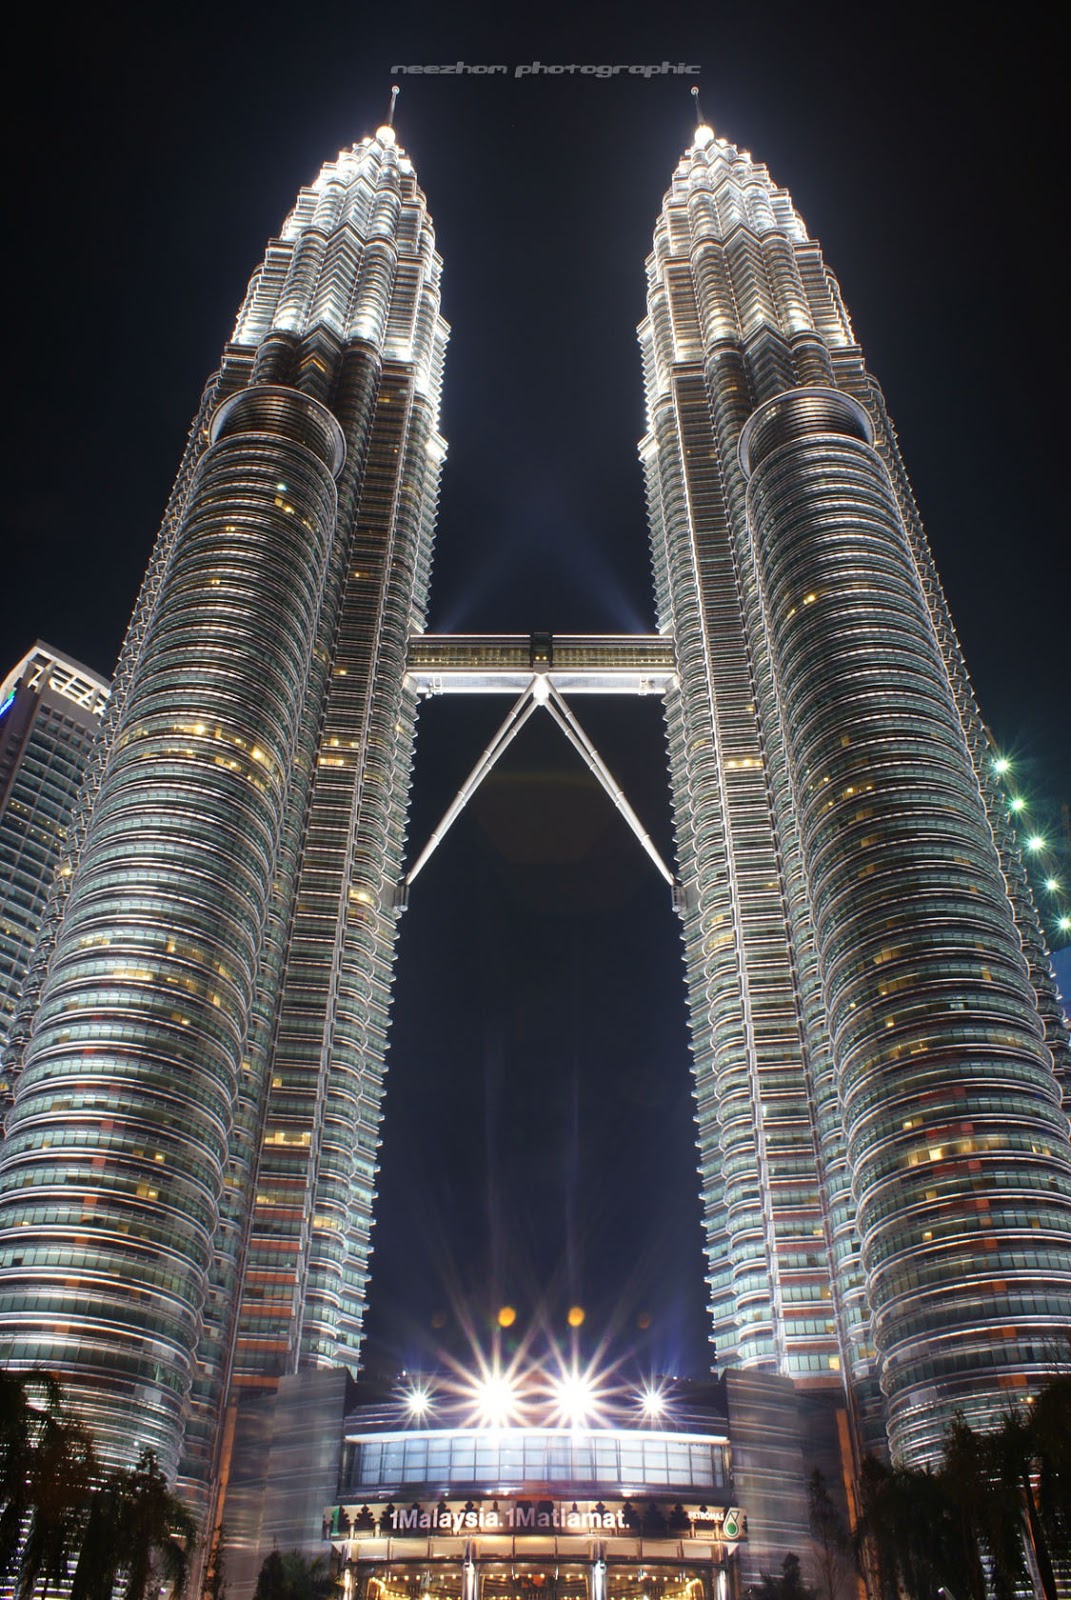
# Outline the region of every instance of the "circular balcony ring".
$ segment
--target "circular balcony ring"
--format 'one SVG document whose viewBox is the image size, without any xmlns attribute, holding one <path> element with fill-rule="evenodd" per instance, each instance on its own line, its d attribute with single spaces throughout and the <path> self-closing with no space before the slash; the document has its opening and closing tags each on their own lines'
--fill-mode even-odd
<svg viewBox="0 0 1071 1600">
<path fill-rule="evenodd" d="M 248 387 L 225 399 L 213 414 L 209 429 L 209 438 L 213 444 L 225 438 L 246 433 L 274 434 L 304 445 L 337 477 L 344 463 L 346 447 L 341 427 L 331 412 L 319 401 L 294 389 L 276 385 L 257 384 Z"/>
<path fill-rule="evenodd" d="M 810 435 L 839 434 L 873 446 L 874 430 L 867 412 L 859 402 L 842 391 L 826 387 L 804 387 L 786 391 L 765 402 L 754 411 L 743 428 L 739 443 L 740 462 L 745 476 L 749 478 L 762 461 L 779 447 Z"/>
</svg>

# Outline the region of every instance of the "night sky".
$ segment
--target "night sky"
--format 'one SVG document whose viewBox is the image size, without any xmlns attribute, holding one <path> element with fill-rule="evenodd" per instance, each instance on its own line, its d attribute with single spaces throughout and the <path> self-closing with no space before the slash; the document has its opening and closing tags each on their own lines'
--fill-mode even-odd
<svg viewBox="0 0 1071 1600">
<path fill-rule="evenodd" d="M 444 260 L 444 312 L 452 327 L 441 424 L 448 440 L 430 626 L 459 631 L 628 631 L 653 626 L 641 478 L 635 448 L 644 423 L 635 327 L 644 310 L 643 265 L 661 198 L 693 124 L 688 78 L 512 77 L 526 63 L 697 62 L 706 120 L 771 166 L 822 243 L 893 414 L 986 717 L 1011 754 L 1033 818 L 1054 839 L 1071 787 L 1066 678 L 1065 478 L 1067 337 L 1061 246 L 1063 52 L 1041 10 L 661 5 L 603 20 L 518 8 L 283 6 L 84 9 L 62 25 L 42 6 L 7 86 L 20 108 L 8 192 L 8 370 L 0 668 L 40 638 L 109 673 L 205 377 L 215 367 L 249 276 L 298 192 L 327 158 L 383 121 L 394 63 L 506 63 L 507 78 L 404 79 L 395 125 L 425 188 Z M 587 1309 L 581 1341 L 665 1370 L 701 1371 L 708 1362 L 679 936 L 664 884 L 554 728 L 535 720 L 420 878 L 402 926 L 370 1331 L 377 1361 L 415 1363 L 486 1333 L 497 1305 L 517 1307 L 516 1331 L 562 1336 L 571 1303 Z M 410 845 L 418 850 L 507 708 L 496 700 L 431 702 L 421 719 Z M 665 853 L 671 848 L 658 703 L 581 700 L 576 709 Z"/>
</svg>

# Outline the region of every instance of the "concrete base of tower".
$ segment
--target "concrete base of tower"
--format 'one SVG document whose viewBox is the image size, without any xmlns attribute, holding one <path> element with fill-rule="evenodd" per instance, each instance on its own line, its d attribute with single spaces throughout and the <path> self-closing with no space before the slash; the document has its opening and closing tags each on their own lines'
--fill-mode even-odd
<svg viewBox="0 0 1071 1600">
<path fill-rule="evenodd" d="M 246 1391 L 237 1404 L 229 1476 L 221 1519 L 228 1600 L 250 1600 L 264 1559 L 276 1549 L 283 1553 L 295 1551 L 307 1558 L 329 1557 L 331 1551 L 323 1536 L 323 1509 L 335 1500 L 341 1467 L 347 1397 L 353 1382 L 345 1367 L 308 1370 L 280 1378 L 278 1388 Z"/>
</svg>

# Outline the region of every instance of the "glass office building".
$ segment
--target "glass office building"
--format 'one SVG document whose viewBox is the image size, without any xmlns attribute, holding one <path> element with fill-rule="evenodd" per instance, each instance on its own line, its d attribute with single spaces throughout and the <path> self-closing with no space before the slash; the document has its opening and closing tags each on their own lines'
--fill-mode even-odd
<svg viewBox="0 0 1071 1600">
<path fill-rule="evenodd" d="M 0 682 L 0 1049 L 10 1032 L 20 991 L 54 876 L 64 862 L 71 818 L 109 694 L 109 681 L 39 641 Z"/>
</svg>

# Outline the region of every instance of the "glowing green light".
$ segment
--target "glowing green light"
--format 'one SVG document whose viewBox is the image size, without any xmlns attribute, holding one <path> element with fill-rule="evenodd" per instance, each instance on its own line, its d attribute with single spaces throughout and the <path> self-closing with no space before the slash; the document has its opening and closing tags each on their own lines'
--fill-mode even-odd
<svg viewBox="0 0 1071 1600">
<path fill-rule="evenodd" d="M 1021 812 L 1025 808 L 1026 802 L 1021 796 L 1014 796 L 1011 800 L 1010 805 L 1010 809 L 1015 813 Z"/>
<path fill-rule="evenodd" d="M 1058 891 L 1060 886 L 1058 880 L 1050 877 L 1046 880 L 1045 885 L 1046 890 L 1051 893 L 1054 893 Z"/>
<path fill-rule="evenodd" d="M 1045 846 L 1045 841 L 1043 837 L 1039 835 L 1033 835 L 1027 841 L 1027 847 L 1030 851 L 1035 852 L 1041 851 Z"/>
<path fill-rule="evenodd" d="M 1065 932 L 1071 930 L 1071 917 L 1063 916 L 1058 920 L 1058 926 L 1060 930 Z"/>
<path fill-rule="evenodd" d="M 1004 757 L 999 757 L 994 760 L 993 765 L 994 769 L 997 773 L 1002 775 L 1010 769 L 1010 762 L 1008 758 Z"/>
</svg>

